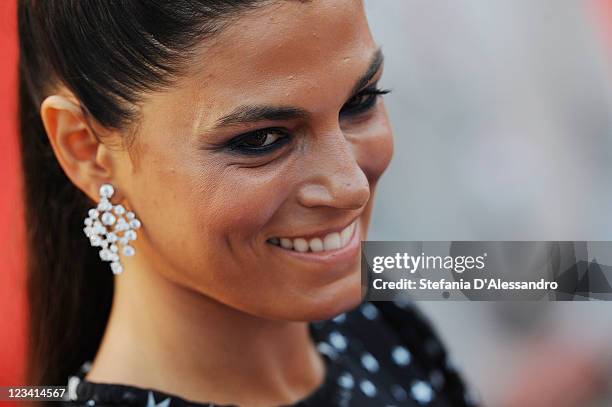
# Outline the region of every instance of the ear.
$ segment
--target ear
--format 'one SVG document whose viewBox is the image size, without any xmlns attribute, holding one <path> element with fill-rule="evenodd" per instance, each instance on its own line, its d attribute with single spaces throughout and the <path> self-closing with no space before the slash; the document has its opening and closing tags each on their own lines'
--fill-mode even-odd
<svg viewBox="0 0 612 407">
<path fill-rule="evenodd" d="M 98 190 L 101 184 L 111 182 L 112 171 L 110 167 L 109 150 L 93 133 L 80 106 L 71 99 L 66 96 L 55 94 L 48 97 L 42 102 L 40 112 L 44 126 L 57 160 L 70 180 L 93 200 L 97 200 L 99 196 Z"/>
</svg>

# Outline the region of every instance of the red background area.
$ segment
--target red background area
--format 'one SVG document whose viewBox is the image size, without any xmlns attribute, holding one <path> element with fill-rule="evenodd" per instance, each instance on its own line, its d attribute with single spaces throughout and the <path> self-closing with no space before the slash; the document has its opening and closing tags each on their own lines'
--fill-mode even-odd
<svg viewBox="0 0 612 407">
<path fill-rule="evenodd" d="M 25 333 L 26 317 L 24 259 L 24 230 L 21 197 L 21 172 L 18 143 L 17 96 L 17 72 L 18 50 L 16 16 L 16 1 L 0 1 L 0 186 L 0 368 L 0 386 L 23 384 L 26 337 Z"/>
<path fill-rule="evenodd" d="M 0 192 L 0 380 L 0 386 L 23 384 L 26 338 L 26 320 L 25 274 L 24 225 L 22 213 L 21 190 L 21 175 L 18 144 L 17 97 L 17 69 L 18 53 L 16 15 L 16 2 L 12 0 L 1 0 L 0 5 Z M 612 0 L 593 0 L 595 8 L 594 14 L 600 19 L 594 22 L 605 25 L 605 33 L 608 44 L 612 43 Z"/>
</svg>

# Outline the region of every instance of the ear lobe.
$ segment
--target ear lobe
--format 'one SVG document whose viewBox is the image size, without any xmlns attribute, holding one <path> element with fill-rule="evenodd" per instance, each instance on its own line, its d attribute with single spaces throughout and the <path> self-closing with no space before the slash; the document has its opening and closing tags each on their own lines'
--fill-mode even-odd
<svg viewBox="0 0 612 407">
<path fill-rule="evenodd" d="M 44 126 L 57 160 L 70 180 L 93 200 L 97 199 L 99 185 L 109 180 L 110 170 L 98 161 L 98 150 L 104 147 L 93 133 L 79 105 L 65 96 L 57 95 L 48 96 L 42 103 L 40 113 Z"/>
</svg>

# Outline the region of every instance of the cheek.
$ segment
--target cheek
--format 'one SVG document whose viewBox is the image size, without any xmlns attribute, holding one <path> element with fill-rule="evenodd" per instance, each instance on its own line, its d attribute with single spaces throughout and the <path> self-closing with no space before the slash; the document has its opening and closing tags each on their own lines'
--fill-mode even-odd
<svg viewBox="0 0 612 407">
<path fill-rule="evenodd" d="M 152 250 L 162 255 L 177 269 L 201 272 L 210 257 L 225 256 L 238 244 L 242 245 L 243 253 L 249 253 L 248 248 L 254 243 L 261 229 L 276 210 L 276 200 L 283 198 L 273 192 L 283 189 L 278 184 L 279 177 L 272 174 L 255 174 L 258 170 L 225 166 L 219 160 L 207 159 L 203 161 L 201 156 L 194 157 L 192 152 L 176 149 L 165 149 L 160 154 L 150 150 L 133 185 L 133 195 L 139 217 L 147 227 L 143 229 Z M 177 154 L 168 154 L 172 150 Z"/>
<path fill-rule="evenodd" d="M 393 134 L 386 112 L 384 108 L 378 119 L 371 122 L 352 142 L 357 162 L 367 178 L 372 188 L 376 185 L 377 181 L 387 168 L 393 156 Z"/>
<path fill-rule="evenodd" d="M 262 231 L 286 198 L 288 176 L 279 176 L 278 171 L 253 168 L 239 168 L 210 161 L 196 163 L 197 160 L 182 159 L 171 163 L 169 159 L 162 164 L 158 160 L 150 159 L 156 165 L 147 172 L 147 182 L 143 182 L 139 210 L 146 234 L 140 243 L 146 243 L 143 252 L 167 279 L 201 292 L 227 304 L 238 306 L 245 293 L 264 293 L 261 284 L 263 274 L 275 281 L 272 286 L 283 286 L 283 281 L 265 273 L 266 255 Z"/>
<path fill-rule="evenodd" d="M 211 234 L 224 237 L 231 243 L 233 239 L 248 240 L 254 243 L 260 232 L 277 210 L 283 199 L 283 177 L 279 177 L 275 172 L 257 173 L 257 169 L 237 168 L 224 172 L 216 189 L 206 202 L 202 202 L 194 211 L 198 216 L 200 228 L 207 228 Z"/>
</svg>

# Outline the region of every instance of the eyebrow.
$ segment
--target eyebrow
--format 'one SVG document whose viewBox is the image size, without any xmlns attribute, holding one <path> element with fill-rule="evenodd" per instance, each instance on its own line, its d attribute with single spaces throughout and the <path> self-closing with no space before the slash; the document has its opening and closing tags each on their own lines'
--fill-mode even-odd
<svg viewBox="0 0 612 407">
<path fill-rule="evenodd" d="M 289 106 L 255 105 L 241 105 L 236 108 L 230 113 L 219 118 L 211 129 L 218 129 L 223 127 L 262 121 L 276 121 L 302 119 L 309 117 L 308 112 L 302 108 Z M 366 71 L 357 81 L 352 90 L 351 95 L 355 95 L 367 85 L 380 69 L 384 60 L 382 49 L 379 47 L 372 56 L 371 61 Z"/>
</svg>

